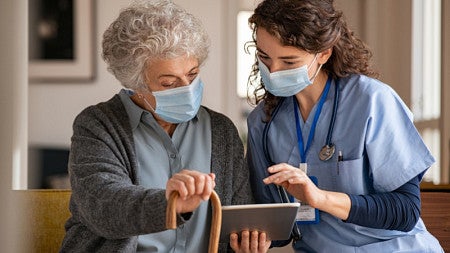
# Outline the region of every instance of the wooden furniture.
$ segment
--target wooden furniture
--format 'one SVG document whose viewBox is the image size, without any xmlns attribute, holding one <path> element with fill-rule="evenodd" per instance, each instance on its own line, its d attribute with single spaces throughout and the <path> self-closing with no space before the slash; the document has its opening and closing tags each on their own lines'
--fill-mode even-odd
<svg viewBox="0 0 450 253">
<path fill-rule="evenodd" d="M 445 252 L 450 252 L 450 191 L 421 191 L 421 203 L 422 205 L 421 216 L 426 226 L 428 231 L 436 237 L 439 241 Z"/>
<path fill-rule="evenodd" d="M 210 200 L 211 202 L 213 211 L 212 216 L 208 253 L 218 253 L 218 248 L 221 228 L 222 220 L 222 212 L 220 199 L 214 190 L 211 194 Z M 166 229 L 176 229 L 177 225 L 176 223 L 177 219 L 176 208 L 176 202 L 179 196 L 178 192 L 173 191 L 170 195 L 166 212 Z"/>
<path fill-rule="evenodd" d="M 64 224 L 70 216 L 69 207 L 69 201 L 71 194 L 71 190 L 41 189 L 35 190 L 17 190 L 13 191 L 13 195 L 16 199 L 19 206 L 18 214 L 22 217 L 19 231 L 22 245 L 19 247 L 24 248 L 24 252 L 50 253 L 59 252 L 60 247 L 65 234 Z"/>
</svg>

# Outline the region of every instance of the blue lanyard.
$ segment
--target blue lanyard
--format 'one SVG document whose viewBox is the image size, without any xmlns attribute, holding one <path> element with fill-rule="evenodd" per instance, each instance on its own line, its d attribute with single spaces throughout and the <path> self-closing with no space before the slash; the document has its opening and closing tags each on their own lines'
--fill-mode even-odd
<svg viewBox="0 0 450 253">
<path fill-rule="evenodd" d="M 331 76 L 329 76 L 324 90 L 321 96 L 317 109 L 315 113 L 313 122 L 310 131 L 307 142 L 306 147 L 304 147 L 304 143 L 299 119 L 299 115 L 298 110 L 299 110 L 297 101 L 295 96 L 293 96 L 294 109 L 296 122 L 297 137 L 299 152 L 300 150 L 301 161 L 302 163 L 306 163 L 306 154 L 311 144 L 312 140 L 314 136 L 316 126 L 324 103 L 327 97 L 331 84 Z"/>
</svg>

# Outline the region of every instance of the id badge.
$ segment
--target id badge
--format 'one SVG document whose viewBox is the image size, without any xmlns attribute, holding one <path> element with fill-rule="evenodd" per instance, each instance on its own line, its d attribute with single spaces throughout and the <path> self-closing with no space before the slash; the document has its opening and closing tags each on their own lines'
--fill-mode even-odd
<svg viewBox="0 0 450 253">
<path fill-rule="evenodd" d="M 311 207 L 311 206 L 304 202 L 302 202 L 296 199 L 296 201 L 300 203 L 300 208 L 299 206 L 298 212 L 296 216 L 296 220 L 297 224 L 316 224 L 320 222 L 319 210 L 316 208 Z M 309 176 L 309 178 L 313 181 L 316 186 L 318 185 L 318 181 L 317 177 L 313 176 Z M 307 164 L 304 163 L 300 164 L 300 169 L 302 169 L 306 174 L 307 170 L 306 165 Z"/>
</svg>

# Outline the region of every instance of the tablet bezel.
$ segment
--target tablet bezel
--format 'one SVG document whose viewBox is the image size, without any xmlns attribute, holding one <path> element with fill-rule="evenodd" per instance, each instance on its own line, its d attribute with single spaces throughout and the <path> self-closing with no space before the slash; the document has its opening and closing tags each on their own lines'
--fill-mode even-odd
<svg viewBox="0 0 450 253">
<path fill-rule="evenodd" d="M 229 242 L 229 237 L 230 233 L 236 233 L 240 234 L 241 231 L 246 230 L 252 231 L 256 230 L 260 232 L 265 231 L 269 240 L 285 240 L 289 239 L 296 217 L 300 204 L 298 203 L 283 203 L 261 204 L 238 205 L 222 206 L 222 225 L 220 239 L 221 242 Z"/>
</svg>

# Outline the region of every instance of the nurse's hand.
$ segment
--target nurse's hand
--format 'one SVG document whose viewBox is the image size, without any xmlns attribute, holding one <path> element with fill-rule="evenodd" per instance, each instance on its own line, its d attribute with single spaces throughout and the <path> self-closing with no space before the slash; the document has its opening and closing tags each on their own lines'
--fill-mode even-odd
<svg viewBox="0 0 450 253">
<path fill-rule="evenodd" d="M 230 234 L 230 245 L 232 249 L 236 252 L 241 253 L 263 253 L 267 252 L 272 242 L 266 238 L 266 233 L 262 232 L 254 231 L 250 232 L 246 230 L 241 232 L 240 239 L 238 234 L 234 233 Z"/>
<path fill-rule="evenodd" d="M 268 171 L 271 175 L 263 180 L 265 184 L 269 184 L 273 183 L 281 186 L 287 190 L 294 197 L 304 203 L 308 203 L 312 207 L 329 213 L 341 219 L 346 220 L 348 217 L 350 211 L 351 203 L 349 196 L 344 193 L 327 191 L 319 189 L 303 171 L 286 163 L 279 163 L 268 168 Z"/>
<path fill-rule="evenodd" d="M 190 170 L 182 170 L 182 171 L 173 175 L 168 181 L 166 185 L 166 190 L 165 194 L 167 200 L 173 191 L 178 191 L 179 195 L 176 206 L 176 213 L 185 213 L 192 212 L 199 206 L 202 201 L 208 200 L 215 186 L 215 174 L 211 173 L 207 174 L 196 171 Z"/>
<path fill-rule="evenodd" d="M 263 180 L 265 184 L 273 183 L 279 185 L 283 187 L 293 196 L 297 199 L 303 202 L 309 203 L 309 205 L 313 207 L 317 207 L 323 197 L 321 192 L 306 174 L 301 170 L 288 164 L 284 163 L 280 163 L 272 166 L 268 168 L 268 171 L 271 175 Z"/>
</svg>

